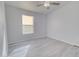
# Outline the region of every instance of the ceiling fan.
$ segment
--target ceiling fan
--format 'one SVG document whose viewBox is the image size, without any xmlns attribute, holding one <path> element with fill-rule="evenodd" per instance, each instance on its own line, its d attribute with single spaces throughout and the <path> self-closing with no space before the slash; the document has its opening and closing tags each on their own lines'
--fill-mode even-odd
<svg viewBox="0 0 79 59">
<path fill-rule="evenodd" d="M 43 6 L 44 7 L 48 9 L 49 9 L 51 5 L 60 5 L 60 3 L 56 2 L 46 1 L 44 1 L 36 6 L 40 7 Z"/>
</svg>

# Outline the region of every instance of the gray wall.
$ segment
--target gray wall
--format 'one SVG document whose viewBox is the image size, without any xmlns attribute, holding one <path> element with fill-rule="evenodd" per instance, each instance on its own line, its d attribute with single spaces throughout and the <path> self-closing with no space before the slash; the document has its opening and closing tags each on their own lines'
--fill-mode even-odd
<svg viewBox="0 0 79 59">
<path fill-rule="evenodd" d="M 28 11 L 27 11 L 20 9 L 7 5 L 6 6 L 6 14 L 7 18 L 6 16 L 7 20 L 7 25 L 8 37 L 8 41 L 9 45 L 11 43 L 16 43 L 16 42 L 28 40 L 42 37 L 45 37 L 46 32 L 45 29 L 46 29 L 45 26 L 46 28 L 45 21 L 45 16 L 41 14 L 35 13 Z M 34 16 L 34 32 L 36 33 L 32 34 L 24 35 L 22 33 L 22 17 L 21 19 L 22 15 L 23 14 L 30 15 Z"/>
<path fill-rule="evenodd" d="M 79 45 L 79 2 L 70 2 L 70 3 L 55 11 L 50 13 L 48 16 L 47 23 L 47 36 L 51 38 L 58 39 L 56 40 L 64 41 L 71 44 L 75 45 Z"/>
</svg>

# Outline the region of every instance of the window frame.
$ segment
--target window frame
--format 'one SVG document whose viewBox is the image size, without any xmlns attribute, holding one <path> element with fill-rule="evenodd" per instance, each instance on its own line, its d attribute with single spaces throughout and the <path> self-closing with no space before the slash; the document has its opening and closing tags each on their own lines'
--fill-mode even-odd
<svg viewBox="0 0 79 59">
<path fill-rule="evenodd" d="M 23 22 L 22 23 L 22 33 L 23 35 L 32 34 L 34 33 L 34 20 L 34 16 L 30 15 L 28 15 L 22 14 L 21 18 L 22 17 L 24 16 L 22 15 L 27 16 L 32 16 L 33 17 L 32 22 L 33 20 L 33 24 L 31 25 L 24 25 Z M 23 26 L 24 26 L 32 26 L 32 32 L 27 32 L 29 33 L 25 32 L 24 33 Z M 22 19 L 21 21 L 23 21 L 23 18 Z"/>
</svg>

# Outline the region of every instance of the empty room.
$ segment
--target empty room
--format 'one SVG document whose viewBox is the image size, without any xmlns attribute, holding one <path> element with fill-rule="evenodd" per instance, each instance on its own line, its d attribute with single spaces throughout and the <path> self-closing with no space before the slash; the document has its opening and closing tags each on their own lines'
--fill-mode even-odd
<svg viewBox="0 0 79 59">
<path fill-rule="evenodd" d="M 3 57 L 79 57 L 79 1 L 0 1 L 0 56 Z"/>
</svg>

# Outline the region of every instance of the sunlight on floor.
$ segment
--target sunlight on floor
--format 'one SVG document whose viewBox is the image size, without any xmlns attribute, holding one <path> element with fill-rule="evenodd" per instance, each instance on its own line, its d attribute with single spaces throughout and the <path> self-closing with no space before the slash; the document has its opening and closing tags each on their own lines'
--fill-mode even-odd
<svg viewBox="0 0 79 59">
<path fill-rule="evenodd" d="M 20 47 L 13 50 L 9 56 L 16 57 L 22 57 L 26 56 L 28 51 L 31 46 L 32 45 L 25 45 L 27 46 Z"/>
</svg>

